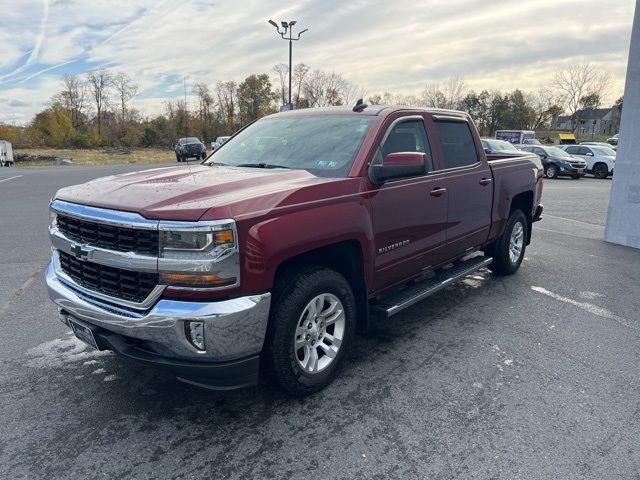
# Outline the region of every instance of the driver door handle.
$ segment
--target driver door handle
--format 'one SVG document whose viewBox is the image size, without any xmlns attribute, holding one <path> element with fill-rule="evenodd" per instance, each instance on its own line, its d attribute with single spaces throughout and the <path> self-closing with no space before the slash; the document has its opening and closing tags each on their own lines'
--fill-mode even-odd
<svg viewBox="0 0 640 480">
<path fill-rule="evenodd" d="M 490 185 L 488 184 L 492 183 L 492 179 L 490 178 L 483 178 L 479 181 L 480 185 L 485 186 Z"/>
<path fill-rule="evenodd" d="M 439 187 L 441 188 L 435 188 L 430 191 L 430 195 L 434 197 L 439 197 L 448 191 L 447 190 L 446 188 Z"/>
</svg>

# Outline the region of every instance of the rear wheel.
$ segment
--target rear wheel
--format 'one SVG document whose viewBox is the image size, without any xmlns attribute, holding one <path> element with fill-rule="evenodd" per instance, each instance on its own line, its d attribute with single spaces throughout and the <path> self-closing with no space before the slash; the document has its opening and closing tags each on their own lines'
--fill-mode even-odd
<svg viewBox="0 0 640 480">
<path fill-rule="evenodd" d="M 335 271 L 315 266 L 304 266 L 286 272 L 278 277 L 274 291 L 270 316 L 270 324 L 265 347 L 269 370 L 276 382 L 287 392 L 296 396 L 303 396 L 311 394 L 323 388 L 333 380 L 349 348 L 355 331 L 356 315 L 355 300 L 351 287 L 345 278 Z"/>
<path fill-rule="evenodd" d="M 579 179 L 580 177 L 580 175 L 572 175 L 572 179 Z"/>
<path fill-rule="evenodd" d="M 525 253 L 526 245 L 526 240 L 528 237 L 528 223 L 524 213 L 520 210 L 514 210 L 510 215 L 504 231 L 502 235 L 496 242 L 491 250 L 491 254 L 493 261 L 489 268 L 494 272 L 501 275 L 509 275 L 515 273 L 519 268 Z"/>
<path fill-rule="evenodd" d="M 596 163 L 593 168 L 593 176 L 599 179 L 605 179 L 608 175 L 608 168 L 606 164 L 602 163 Z"/>
<path fill-rule="evenodd" d="M 556 166 L 554 165 L 548 165 L 545 170 L 545 174 L 547 178 L 552 179 L 554 179 L 558 177 L 558 170 Z"/>
</svg>

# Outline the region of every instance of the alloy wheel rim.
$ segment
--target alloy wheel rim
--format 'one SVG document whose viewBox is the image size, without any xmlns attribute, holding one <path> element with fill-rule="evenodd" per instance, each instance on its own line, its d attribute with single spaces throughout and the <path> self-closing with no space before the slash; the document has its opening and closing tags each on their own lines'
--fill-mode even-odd
<svg viewBox="0 0 640 480">
<path fill-rule="evenodd" d="M 307 373 L 314 374 L 321 372 L 333 362 L 337 355 L 344 337 L 346 319 L 343 304 L 335 295 L 328 293 L 323 293 L 316 296 L 308 302 L 299 318 L 294 335 L 294 350 L 297 362 L 301 369 Z"/>
<path fill-rule="evenodd" d="M 521 255 L 524 242 L 524 228 L 521 222 L 519 220 L 513 227 L 510 238 L 509 249 L 509 253 L 510 259 L 513 264 L 517 263 Z"/>
<path fill-rule="evenodd" d="M 547 176 L 552 178 L 553 177 L 555 176 L 556 172 L 555 167 L 548 167 L 547 172 Z"/>
</svg>

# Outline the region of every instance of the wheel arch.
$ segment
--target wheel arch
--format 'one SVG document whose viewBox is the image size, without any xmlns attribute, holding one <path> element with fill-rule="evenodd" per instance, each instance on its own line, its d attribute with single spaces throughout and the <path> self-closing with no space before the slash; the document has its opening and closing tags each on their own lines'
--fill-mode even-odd
<svg viewBox="0 0 640 480">
<path fill-rule="evenodd" d="M 368 305 L 367 288 L 365 276 L 363 251 L 359 240 L 352 239 L 342 241 L 313 249 L 286 259 L 279 264 L 275 272 L 276 277 L 286 271 L 302 265 L 316 265 L 333 270 L 344 276 L 351 286 L 356 302 L 356 324 L 358 331 L 366 331 L 368 324 Z"/>
<path fill-rule="evenodd" d="M 523 212 L 527 220 L 527 235 L 526 244 L 529 245 L 531 240 L 531 232 L 534 195 L 532 191 L 524 191 L 514 196 L 511 202 L 509 213 L 509 216 L 515 210 L 519 209 Z"/>
</svg>

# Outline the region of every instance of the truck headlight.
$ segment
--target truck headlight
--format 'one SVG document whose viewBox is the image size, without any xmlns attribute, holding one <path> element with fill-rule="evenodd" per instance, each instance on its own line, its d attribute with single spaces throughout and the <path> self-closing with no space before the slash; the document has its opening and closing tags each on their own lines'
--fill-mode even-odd
<svg viewBox="0 0 640 480">
<path fill-rule="evenodd" d="M 49 211 L 49 230 L 53 230 L 53 229 L 57 228 L 57 212 L 50 208 Z"/>
<path fill-rule="evenodd" d="M 188 289 L 215 289 L 228 288 L 239 284 L 239 275 L 238 239 L 236 225 L 233 220 L 225 220 L 210 222 L 159 222 L 160 238 L 160 257 L 158 262 L 161 284 Z"/>
</svg>

